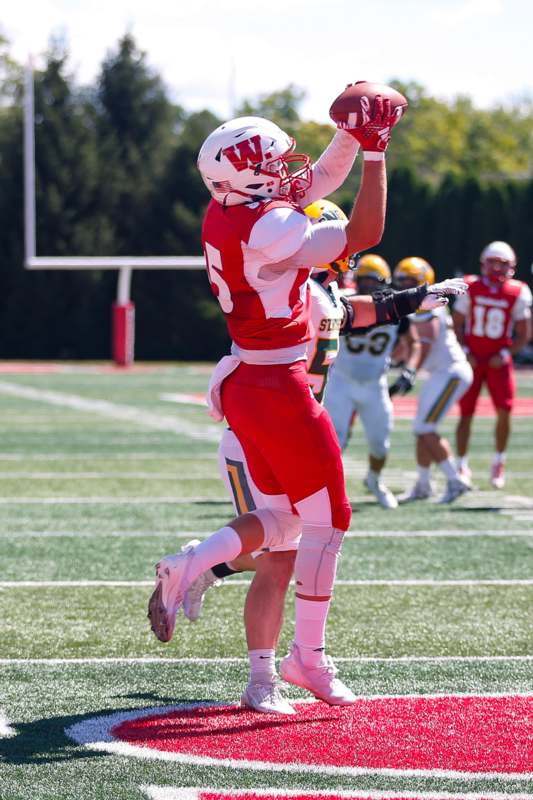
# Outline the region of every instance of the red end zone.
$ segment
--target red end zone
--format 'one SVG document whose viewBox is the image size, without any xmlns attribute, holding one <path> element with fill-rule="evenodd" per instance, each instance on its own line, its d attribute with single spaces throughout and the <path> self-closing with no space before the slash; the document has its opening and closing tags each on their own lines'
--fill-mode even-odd
<svg viewBox="0 0 533 800">
<path fill-rule="evenodd" d="M 322 703 L 296 704 L 298 714 L 291 718 L 261 716 L 234 706 L 213 705 L 173 710 L 167 713 L 134 715 L 108 729 L 111 740 L 126 745 L 124 753 L 129 754 L 131 745 L 144 757 L 151 757 L 194 763 L 257 769 L 284 769 L 335 774 L 361 774 L 368 773 L 433 775 L 470 777 L 493 776 L 520 778 L 530 776 L 533 771 L 532 726 L 533 696 L 483 696 L 458 695 L 361 698 L 353 707 L 333 708 Z M 113 747 L 113 752 L 121 752 L 119 747 Z"/>
</svg>

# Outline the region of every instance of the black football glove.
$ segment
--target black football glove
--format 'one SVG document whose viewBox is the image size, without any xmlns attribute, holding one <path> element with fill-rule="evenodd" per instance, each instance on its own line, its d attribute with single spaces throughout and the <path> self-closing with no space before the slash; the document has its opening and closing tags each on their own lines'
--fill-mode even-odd
<svg viewBox="0 0 533 800">
<path fill-rule="evenodd" d="M 394 383 L 389 386 L 389 394 L 391 397 L 397 394 L 404 395 L 408 392 L 411 391 L 414 385 L 417 371 L 411 368 L 405 367 L 400 374 Z"/>
</svg>

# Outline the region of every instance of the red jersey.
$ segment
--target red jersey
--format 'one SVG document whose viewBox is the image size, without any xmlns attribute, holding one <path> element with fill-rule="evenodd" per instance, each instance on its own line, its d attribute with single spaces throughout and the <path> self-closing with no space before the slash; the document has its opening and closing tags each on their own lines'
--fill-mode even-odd
<svg viewBox="0 0 533 800">
<path fill-rule="evenodd" d="M 269 211 L 276 208 L 288 209 L 306 217 L 297 204 L 283 200 L 264 201 L 225 207 L 212 199 L 205 214 L 202 231 L 202 242 L 211 289 L 219 302 L 226 319 L 231 338 L 242 351 L 266 351 L 281 350 L 302 344 L 310 339 L 310 298 L 308 285 L 309 268 L 289 269 L 268 280 L 260 276 L 261 270 L 270 263 L 261 251 L 250 247 L 249 242 L 254 225 Z"/>
<path fill-rule="evenodd" d="M 470 275 L 464 278 L 469 287 L 467 294 L 457 298 L 454 308 L 466 318 L 464 343 L 476 358 L 486 361 L 502 349 L 508 349 L 512 343 L 512 333 L 514 322 L 526 318 L 530 315 L 531 293 L 528 286 L 521 281 L 510 279 L 500 284 L 495 284 L 485 280 L 482 276 Z"/>
</svg>

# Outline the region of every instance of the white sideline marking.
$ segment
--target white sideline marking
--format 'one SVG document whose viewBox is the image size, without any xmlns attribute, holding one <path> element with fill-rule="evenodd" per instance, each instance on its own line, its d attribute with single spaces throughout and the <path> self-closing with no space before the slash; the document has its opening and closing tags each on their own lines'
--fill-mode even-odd
<svg viewBox="0 0 533 800">
<path fill-rule="evenodd" d="M 252 794 L 270 800 L 274 798 L 292 798 L 304 795 L 319 799 L 325 797 L 337 797 L 343 800 L 434 800 L 533 800 L 533 795 L 517 793 L 485 792 L 481 793 L 461 792 L 460 794 L 447 792 L 432 793 L 420 792 L 405 792 L 382 791 L 362 789 L 342 790 L 337 789 L 327 790 L 317 790 L 297 789 L 291 790 L 274 787 L 266 789 L 235 789 L 231 790 L 207 787 L 182 787 L 143 785 L 141 789 L 152 800 L 200 800 L 203 795 L 212 793 L 230 798 L 236 798 Z"/>
<path fill-rule="evenodd" d="M 335 580 L 335 586 L 369 587 L 432 587 L 436 588 L 445 587 L 502 587 L 529 586 L 533 585 L 533 579 L 472 579 L 446 580 L 424 579 L 393 579 L 389 580 Z M 23 581 L 0 581 L 0 589 L 37 588 L 83 588 L 106 587 L 113 588 L 120 587 L 129 588 L 153 586 L 154 580 L 59 580 Z M 231 578 L 224 582 L 226 586 L 249 586 L 252 580 Z"/>
<path fill-rule="evenodd" d="M 163 393 L 159 395 L 159 399 L 166 402 L 199 406 L 207 409 L 207 401 L 205 396 L 199 397 L 192 393 Z"/>
<path fill-rule="evenodd" d="M 100 452 L 80 453 L 48 453 L 44 454 L 34 453 L 0 453 L 0 461 L 67 461 L 71 460 L 76 461 L 82 460 L 95 461 L 110 461 L 117 460 L 121 461 L 140 460 L 153 460 L 178 462 L 184 460 L 218 460 L 217 452 L 178 455 L 155 453 L 142 453 L 128 452 L 123 454 L 117 453 L 106 453 L 99 451 Z"/>
<path fill-rule="evenodd" d="M 152 429 L 168 431 L 195 439 L 216 442 L 220 440 L 222 429 L 212 424 L 198 425 L 170 416 L 166 416 L 146 411 L 124 404 L 119 404 L 104 400 L 94 400 L 78 395 L 52 391 L 36 389 L 32 387 L 0 381 L 0 393 L 25 399 L 62 407 L 67 407 L 78 411 L 95 413 L 105 417 L 138 424 Z"/>
<path fill-rule="evenodd" d="M 211 532 L 201 531 L 151 531 L 133 530 L 104 532 L 100 531 L 44 531 L 26 531 L 0 532 L 0 539 L 49 537 L 54 538 L 102 538 L 111 537 L 138 538 L 173 537 L 180 539 L 207 538 Z M 471 531 L 456 530 L 414 531 L 361 531 L 349 532 L 344 536 L 348 539 L 417 538 L 471 538 L 479 537 L 500 538 L 533 537 L 533 530 L 521 529 L 507 529 L 505 530 Z"/>
<path fill-rule="evenodd" d="M 47 658 L 0 658 L 0 666 L 25 665 L 53 666 L 74 665 L 149 665 L 153 664 L 188 665 L 249 664 L 248 657 L 217 657 L 213 658 L 191 657 L 178 658 L 142 656 L 140 657 L 121 657 Z M 500 655 L 492 656 L 488 655 L 468 656 L 415 656 L 381 657 L 364 656 L 356 657 L 335 657 L 335 662 L 350 664 L 395 663 L 470 663 L 487 662 L 491 663 L 506 662 L 533 662 L 533 655 Z"/>
<path fill-rule="evenodd" d="M 213 502 L 227 504 L 231 504 L 231 500 L 227 495 L 223 497 L 212 497 L 203 495 L 186 497 L 180 496 L 174 497 L 138 497 L 94 496 L 81 497 L 75 496 L 41 497 L 20 497 L 0 498 L 0 505 L 51 505 L 98 504 L 118 505 L 131 504 L 154 504 L 158 503 L 165 504 L 185 505 L 191 503 L 203 503 Z M 374 501 L 368 495 L 360 496 L 352 495 L 349 500 L 353 503 L 360 503 L 368 505 L 374 505 Z M 513 517 L 520 521 L 524 512 L 523 510 L 500 509 L 499 514 L 507 510 Z M 529 513 L 533 514 L 533 510 L 527 512 L 523 521 L 529 521 Z M 216 475 L 208 479 L 220 481 Z M 464 506 L 465 511 L 476 506 Z M 195 481 L 201 480 L 196 476 Z"/>
<path fill-rule="evenodd" d="M 403 769 L 348 766 L 340 767 L 324 765 L 319 765 L 219 758 L 158 750 L 117 741 L 111 732 L 114 727 L 126 721 L 157 715 L 163 715 L 177 711 L 181 712 L 215 706 L 227 707 L 231 705 L 223 702 L 209 703 L 205 701 L 171 706 L 139 709 L 86 719 L 65 729 L 65 734 L 76 742 L 94 751 L 102 751 L 124 756 L 133 756 L 138 758 L 200 766 L 226 767 L 240 770 L 247 769 L 280 772 L 326 774 L 336 776 L 345 775 L 352 776 L 375 775 L 391 777 L 444 778 L 459 779 L 466 781 L 491 779 L 524 781 L 531 779 L 531 773 L 505 772 L 473 772 L 439 769 Z M 485 697 L 481 694 L 450 694 L 433 697 Z M 360 696 L 361 700 L 380 700 L 379 696 Z M 420 697 L 425 699 L 426 695 L 397 695 L 396 698 L 409 697 Z M 514 692 L 499 696 L 515 697 Z"/>
<path fill-rule="evenodd" d="M 191 503 L 209 503 L 232 504 L 228 496 L 222 498 L 218 497 L 197 496 L 189 497 L 140 497 L 136 496 L 128 497 L 104 496 L 88 497 L 46 497 L 40 498 L 28 497 L 0 498 L 0 505 L 65 505 L 88 504 L 127 505 L 160 504 L 172 504 L 177 505 Z"/>
<path fill-rule="evenodd" d="M 77 472 L 75 473 L 54 471 L 56 472 L 0 472 L 0 480 L 22 479 L 39 480 L 61 480 L 116 479 L 131 479 L 154 480 L 178 482 L 203 480 L 210 479 L 210 476 L 185 476 L 179 475 L 177 471 L 172 473 L 140 472 Z M 218 473 L 213 476 L 219 478 Z"/>
</svg>

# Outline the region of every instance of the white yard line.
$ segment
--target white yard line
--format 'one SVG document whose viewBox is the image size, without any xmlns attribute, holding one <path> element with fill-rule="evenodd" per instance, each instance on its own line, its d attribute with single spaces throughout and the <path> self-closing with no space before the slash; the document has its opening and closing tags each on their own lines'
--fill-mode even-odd
<svg viewBox="0 0 533 800">
<path fill-rule="evenodd" d="M 80 480 L 103 479 L 132 479 L 151 480 L 170 481 L 177 482 L 205 480 L 210 478 L 219 479 L 218 473 L 214 471 L 213 476 L 200 475 L 194 476 L 189 475 L 185 476 L 178 474 L 178 467 L 176 467 L 176 471 L 172 473 L 138 472 L 68 472 L 64 471 L 60 472 L 20 472 L 12 471 L 0 472 L 0 480 L 20 479 L 39 480 Z"/>
<path fill-rule="evenodd" d="M 0 738 L 7 738 L 16 735 L 16 731 L 10 726 L 8 721 L 1 712 L 0 714 Z"/>
<path fill-rule="evenodd" d="M 222 497 L 196 496 L 185 497 L 181 495 L 173 497 L 157 496 L 144 498 L 139 496 L 127 497 L 105 496 L 76 496 L 20 497 L 0 498 L 0 505 L 47 505 L 96 504 L 122 505 L 127 504 L 160 503 L 164 504 L 169 503 L 180 505 L 191 503 L 210 502 L 225 503 L 230 504 L 230 498 L 226 495 Z M 519 496 L 511 496 L 510 500 L 515 503 L 521 502 L 522 506 L 514 509 L 499 509 L 500 513 L 506 513 L 512 516 L 525 514 L 525 521 L 529 520 L 529 515 L 533 513 L 533 508 L 529 508 L 530 500 Z M 373 506 L 374 500 L 368 495 L 350 495 L 351 503 L 360 503 Z M 477 506 L 472 503 L 464 507 L 465 512 Z M 505 498 L 498 500 L 490 498 L 495 503 L 505 502 Z M 485 498 L 477 497 L 478 502 L 482 502 Z M 198 482 L 199 478 L 195 477 L 191 479 Z M 215 474 L 211 480 L 218 480 Z M 431 504 L 427 507 L 431 508 Z"/>
<path fill-rule="evenodd" d="M 0 471 L 0 480 L 4 479 L 21 478 L 33 480 L 44 479 L 63 479 L 74 480 L 78 479 L 125 478 L 153 479 L 179 481 L 204 479 L 209 476 L 202 474 L 190 477 L 179 474 L 179 464 L 176 463 L 175 471 L 163 473 L 132 471 L 121 472 L 107 471 L 74 472 L 60 471 L 24 471 L 20 472 Z M 404 479 L 408 473 L 404 470 L 397 469 L 388 472 L 387 476 L 390 481 Z M 506 470 L 506 478 L 531 478 L 531 472 L 515 472 Z M 365 476 L 368 470 L 366 466 L 360 469 L 357 477 Z M 213 477 L 218 478 L 219 474 L 213 466 Z M 138 460 L 134 457 L 130 458 L 123 456 L 121 460 Z M 515 513 L 513 509 L 501 513 Z M 197 460 L 207 460 L 206 455 Z M 158 455 L 157 460 L 166 460 Z M 176 462 L 183 458 L 176 456 Z M 348 472 L 346 474 L 349 478 L 352 473 Z M 68 456 L 60 460 L 69 460 Z M 24 456 L 19 460 L 25 460 Z M 96 460 L 101 460 L 98 456 Z M 0 458 L 0 462 L 4 459 Z"/>
<path fill-rule="evenodd" d="M 0 539 L 29 538 L 140 538 L 173 537 L 177 539 L 200 539 L 207 538 L 211 532 L 201 531 L 155 531 L 151 530 L 101 531 L 65 531 L 44 530 L 40 531 L 8 531 L 0 532 Z M 356 531 L 345 534 L 345 539 L 363 539 L 436 538 L 500 538 L 533 537 L 533 529 L 505 529 L 507 530 L 469 531 L 462 530 L 380 531 Z"/>
<path fill-rule="evenodd" d="M 119 665 L 128 664 L 149 665 L 154 664 L 187 665 L 248 664 L 248 657 L 221 657 L 209 658 L 191 657 L 179 658 L 143 656 L 137 657 L 33 658 L 0 658 L 0 666 L 42 665 L 47 666 L 78 665 Z M 505 656 L 501 655 L 459 656 L 416 656 L 380 657 L 365 656 L 357 657 L 335 657 L 335 662 L 350 664 L 369 663 L 450 663 L 455 662 L 462 663 L 495 662 L 533 662 L 533 655 L 513 655 Z"/>
<path fill-rule="evenodd" d="M 167 416 L 146 411 L 133 406 L 115 403 L 105 400 L 88 398 L 78 395 L 40 389 L 0 380 L 0 394 L 7 395 L 56 406 L 69 408 L 77 411 L 93 413 L 104 417 L 132 423 L 152 429 L 167 431 L 199 440 L 218 442 L 221 436 L 222 428 L 213 424 L 197 425 L 172 416 Z"/>
<path fill-rule="evenodd" d="M 228 496 L 222 497 L 195 496 L 189 497 L 143 497 L 135 496 L 129 497 L 103 496 L 88 496 L 86 497 L 45 497 L 41 498 L 29 497 L 0 498 L 0 505 L 75 505 L 79 504 L 90 505 L 96 504 L 119 505 L 168 504 L 180 505 L 190 503 L 209 503 L 232 504 Z"/>
<path fill-rule="evenodd" d="M 533 579 L 467 579 L 451 580 L 417 579 L 392 579 L 388 580 L 335 580 L 335 586 L 366 587 L 430 587 L 434 588 L 447 587 L 504 587 L 527 586 L 533 585 Z M 32 581 L 22 580 L 20 581 L 0 581 L 0 589 L 41 588 L 93 588 L 104 587 L 111 588 L 122 587 L 126 588 L 145 587 L 153 587 L 154 580 L 55 580 Z M 252 580 L 231 578 L 224 582 L 226 586 L 248 586 Z"/>
<path fill-rule="evenodd" d="M 148 453 L 137 453 L 133 452 L 121 453 L 106 453 L 100 452 L 70 453 L 0 453 L 0 461 L 70 461 L 127 461 L 150 460 L 179 462 L 183 460 L 199 461 L 204 460 L 218 460 L 217 451 L 192 454 Z"/>
</svg>

